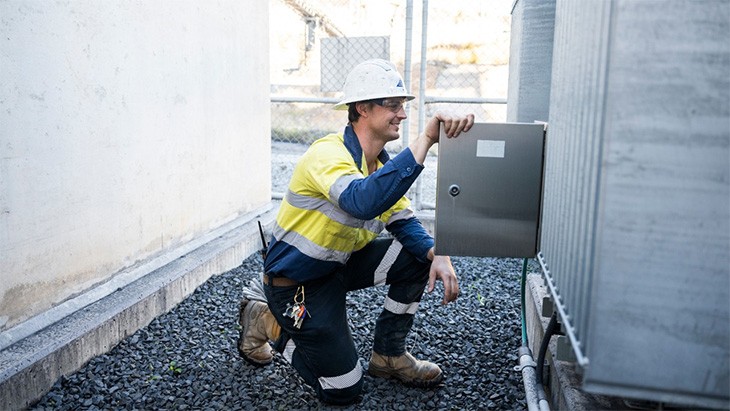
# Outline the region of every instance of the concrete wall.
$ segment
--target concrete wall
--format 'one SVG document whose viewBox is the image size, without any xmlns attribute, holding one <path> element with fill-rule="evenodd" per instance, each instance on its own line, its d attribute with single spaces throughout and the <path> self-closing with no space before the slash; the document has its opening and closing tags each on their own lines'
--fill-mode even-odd
<svg viewBox="0 0 730 411">
<path fill-rule="evenodd" d="M 0 247 L 0 332 L 108 280 L 119 272 L 197 238 L 269 202 L 270 188 L 268 2 L 216 1 L 81 1 L 47 2 L 9 0 L 0 2 Z"/>
</svg>

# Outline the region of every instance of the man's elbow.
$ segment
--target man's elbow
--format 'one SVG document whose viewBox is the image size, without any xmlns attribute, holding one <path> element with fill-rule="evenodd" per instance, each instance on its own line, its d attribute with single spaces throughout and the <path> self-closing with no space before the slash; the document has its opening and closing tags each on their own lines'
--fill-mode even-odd
<svg viewBox="0 0 730 411">
<path fill-rule="evenodd" d="M 340 198 L 339 202 L 339 207 L 344 211 L 353 217 L 362 220 L 371 220 L 375 218 L 382 213 L 369 207 L 364 207 L 358 206 L 355 202 L 347 201 L 343 201 L 343 198 Z"/>
<path fill-rule="evenodd" d="M 363 210 L 356 208 L 349 210 L 344 210 L 353 217 L 362 220 L 370 220 L 374 219 L 380 215 L 381 213 L 369 210 Z"/>
</svg>

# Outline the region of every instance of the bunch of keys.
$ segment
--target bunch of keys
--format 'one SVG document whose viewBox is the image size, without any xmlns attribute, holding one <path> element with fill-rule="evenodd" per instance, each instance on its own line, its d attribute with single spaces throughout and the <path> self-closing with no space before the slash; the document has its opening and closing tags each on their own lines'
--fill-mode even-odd
<svg viewBox="0 0 730 411">
<path fill-rule="evenodd" d="M 288 305 L 287 308 L 283 314 L 286 316 L 291 317 L 294 321 L 294 327 L 300 329 L 305 316 L 311 317 L 311 315 L 304 305 L 305 296 L 304 293 L 304 286 L 299 286 L 294 297 L 294 302 Z"/>
</svg>

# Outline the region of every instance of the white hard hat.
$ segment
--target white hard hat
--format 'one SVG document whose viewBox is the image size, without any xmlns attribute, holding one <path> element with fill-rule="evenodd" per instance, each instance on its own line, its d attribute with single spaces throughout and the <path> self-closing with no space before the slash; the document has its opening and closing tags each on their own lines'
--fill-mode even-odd
<svg viewBox="0 0 730 411">
<path fill-rule="evenodd" d="M 394 97 L 401 97 L 407 100 L 412 100 L 416 97 L 412 95 L 406 90 L 403 80 L 393 63 L 382 59 L 371 59 L 363 62 L 354 67 L 347 77 L 344 86 L 344 93 L 343 100 L 334 106 L 334 109 L 341 110 L 346 109 L 349 103 L 374 99 Z"/>
</svg>

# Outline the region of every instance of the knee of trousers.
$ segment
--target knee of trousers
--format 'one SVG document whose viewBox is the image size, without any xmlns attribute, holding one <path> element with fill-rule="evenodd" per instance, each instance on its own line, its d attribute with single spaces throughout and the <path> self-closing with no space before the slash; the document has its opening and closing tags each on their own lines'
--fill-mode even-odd
<svg viewBox="0 0 730 411">
<path fill-rule="evenodd" d="M 427 284 L 429 277 L 431 265 L 431 262 L 425 263 L 419 261 L 415 261 L 413 269 L 416 273 L 414 280 L 418 283 Z"/>
<path fill-rule="evenodd" d="M 406 304 L 416 301 L 420 301 L 423 294 L 428 283 L 428 274 L 422 281 L 415 282 L 408 284 L 403 284 L 396 286 L 391 286 L 388 296 L 401 303 Z"/>
<path fill-rule="evenodd" d="M 345 388 L 323 388 L 321 384 L 318 387 L 317 392 L 320 400 L 326 403 L 336 405 L 347 405 L 356 402 L 359 398 L 363 390 L 364 380 L 362 376 L 355 384 Z"/>
</svg>

